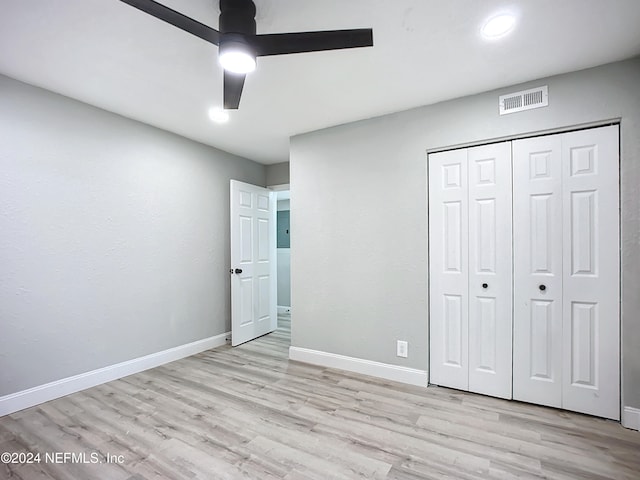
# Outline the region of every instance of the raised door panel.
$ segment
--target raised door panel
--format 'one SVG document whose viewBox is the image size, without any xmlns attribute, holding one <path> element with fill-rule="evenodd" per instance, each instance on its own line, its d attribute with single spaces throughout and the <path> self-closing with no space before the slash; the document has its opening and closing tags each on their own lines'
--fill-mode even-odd
<svg viewBox="0 0 640 480">
<path fill-rule="evenodd" d="M 462 331 L 463 317 L 462 295 L 454 295 L 446 294 L 442 296 L 444 314 L 443 317 L 442 362 L 444 365 L 456 368 L 461 368 L 464 363 L 463 358 L 467 345 L 463 345 L 464 336 Z"/>
<path fill-rule="evenodd" d="M 254 302 L 253 300 L 254 284 L 252 276 L 246 276 L 239 279 L 240 299 L 239 326 L 243 329 L 251 328 L 255 320 L 254 308 L 253 307 Z"/>
<path fill-rule="evenodd" d="M 564 254 L 563 343 L 563 408 L 618 420 L 620 416 L 620 351 L 619 270 L 619 135 L 617 125 L 562 134 Z"/>
<path fill-rule="evenodd" d="M 468 148 L 469 251 L 469 391 L 505 398 L 511 398 L 512 372 L 512 248 L 511 149 L 510 142 Z"/>
<path fill-rule="evenodd" d="M 513 215 L 514 221 L 513 244 L 514 251 L 513 334 L 513 399 L 561 408 L 562 400 L 562 174 L 561 141 L 560 135 L 554 135 L 513 141 L 512 145 L 513 155 Z"/>
<path fill-rule="evenodd" d="M 428 205 L 429 218 L 430 350 L 430 382 L 434 384 L 468 390 L 468 296 L 467 292 L 468 258 L 468 241 L 467 160 L 466 149 L 428 155 L 429 199 Z"/>
<path fill-rule="evenodd" d="M 258 218 L 257 223 L 257 262 L 262 263 L 268 262 L 271 260 L 269 255 L 270 251 L 270 224 L 269 218 Z"/>
<path fill-rule="evenodd" d="M 242 265 L 252 264 L 253 260 L 253 220 L 252 216 L 242 215 L 239 218 L 240 252 L 239 263 Z"/>
</svg>

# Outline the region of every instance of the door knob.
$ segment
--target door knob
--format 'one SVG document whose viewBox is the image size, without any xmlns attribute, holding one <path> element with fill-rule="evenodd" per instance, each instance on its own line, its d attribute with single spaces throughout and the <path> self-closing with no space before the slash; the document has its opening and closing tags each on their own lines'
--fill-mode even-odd
<svg viewBox="0 0 640 480">
<path fill-rule="evenodd" d="M 235 271 L 236 274 L 240 274 L 244 271 L 242 269 L 236 268 Z"/>
<path fill-rule="evenodd" d="M 488 288 L 488 284 L 487 283 L 483 283 L 482 286 L 483 289 L 487 289 Z"/>
<path fill-rule="evenodd" d="M 542 285 L 539 285 L 539 289 L 540 291 L 544 291 L 546 290 L 546 286 L 544 284 L 540 284 Z"/>
</svg>

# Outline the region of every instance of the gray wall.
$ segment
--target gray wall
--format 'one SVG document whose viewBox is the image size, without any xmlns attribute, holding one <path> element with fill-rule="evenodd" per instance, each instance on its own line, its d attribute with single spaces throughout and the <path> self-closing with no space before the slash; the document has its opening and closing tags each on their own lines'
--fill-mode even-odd
<svg viewBox="0 0 640 480">
<path fill-rule="evenodd" d="M 266 185 L 271 186 L 288 184 L 290 180 L 289 169 L 289 162 L 284 162 L 282 163 L 274 164 L 266 166 Z"/>
<path fill-rule="evenodd" d="M 428 298 L 426 150 L 621 117 L 622 312 L 623 396 L 625 406 L 640 407 L 640 221 L 640 60 L 636 59 L 536 81 L 509 88 L 297 136 L 291 139 L 291 194 L 297 203 L 292 215 L 292 302 L 296 305 L 295 320 L 292 325 L 292 346 L 307 348 L 420 369 L 428 368 Z M 499 117 L 497 95 L 548 83 L 550 107 Z M 404 359 L 395 356 L 396 339 L 409 340 L 409 357 Z"/>
<path fill-rule="evenodd" d="M 0 76 L 0 396 L 230 331 L 229 242 L 229 178 L 265 185 L 265 166 L 246 160 L 34 87 Z"/>
<path fill-rule="evenodd" d="M 291 307 L 291 295 L 290 272 L 290 263 L 291 259 L 290 248 L 277 248 L 277 305 L 281 307 Z"/>
<path fill-rule="evenodd" d="M 291 248 L 277 248 L 277 306 L 290 307 L 291 305 L 291 294 L 290 271 Z M 277 211 L 290 211 L 290 200 L 278 200 L 277 205 Z"/>
</svg>

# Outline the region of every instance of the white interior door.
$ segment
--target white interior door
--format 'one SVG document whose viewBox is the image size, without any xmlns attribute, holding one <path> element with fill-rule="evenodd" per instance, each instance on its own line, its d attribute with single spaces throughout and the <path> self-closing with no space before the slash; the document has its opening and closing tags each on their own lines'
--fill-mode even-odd
<svg viewBox="0 0 640 480">
<path fill-rule="evenodd" d="M 620 363 L 619 258 L 619 141 L 618 125 L 562 134 L 563 201 L 563 254 L 563 356 L 563 408 L 617 420 L 620 418 Z"/>
<path fill-rule="evenodd" d="M 277 329 L 277 289 L 276 266 L 276 200 L 275 193 L 264 188 L 231 179 L 230 186 L 231 275 L 232 346 L 236 346 Z"/>
<path fill-rule="evenodd" d="M 428 163 L 429 179 L 429 218 L 430 344 L 430 383 L 464 390 L 468 390 L 468 199 L 467 176 L 467 152 L 463 149 L 429 155 Z"/>
<path fill-rule="evenodd" d="M 513 399 L 560 408 L 562 404 L 562 321 L 563 217 L 561 135 L 552 135 L 513 141 L 513 157 L 514 281 L 513 366 Z"/>
<path fill-rule="evenodd" d="M 468 315 L 469 335 L 469 391 L 505 398 L 511 398 L 512 390 L 512 211 L 511 142 L 468 148 L 469 256 L 468 281 L 469 306 Z"/>
</svg>

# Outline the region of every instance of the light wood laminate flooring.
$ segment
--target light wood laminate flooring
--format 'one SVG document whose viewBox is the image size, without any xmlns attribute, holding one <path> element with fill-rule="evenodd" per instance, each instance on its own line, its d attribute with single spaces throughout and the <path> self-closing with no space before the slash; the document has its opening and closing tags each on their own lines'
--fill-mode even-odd
<svg viewBox="0 0 640 480">
<path fill-rule="evenodd" d="M 288 317 L 281 317 L 278 331 L 236 348 L 225 346 L 0 418 L 0 452 L 73 453 L 86 463 L 48 462 L 18 465 L 0 464 L 0 479 L 106 479 L 131 480 L 154 479 L 398 479 L 509 479 L 516 478 L 640 480 L 640 433 L 625 429 L 615 422 L 548 408 L 507 401 L 437 387 L 419 388 L 340 371 L 288 361 L 290 330 Z M 107 453 L 113 463 L 91 463 L 97 457 L 102 461 Z"/>
</svg>

